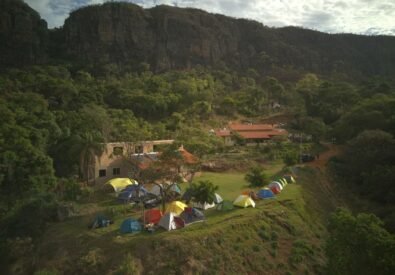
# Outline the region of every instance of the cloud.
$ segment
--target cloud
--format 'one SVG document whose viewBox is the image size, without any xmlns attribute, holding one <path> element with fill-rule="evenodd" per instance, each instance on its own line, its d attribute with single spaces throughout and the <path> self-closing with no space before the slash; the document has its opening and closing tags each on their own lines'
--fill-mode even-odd
<svg viewBox="0 0 395 275">
<path fill-rule="evenodd" d="M 202 9 L 214 13 L 219 13 L 238 18 L 247 18 L 259 21 L 266 25 L 278 27 L 290 25 L 316 29 L 321 31 L 342 33 L 340 32 L 372 34 L 385 34 L 394 35 L 395 23 L 393 19 L 395 15 L 395 0 L 306 0 L 302 1 L 298 0 L 126 0 L 126 2 L 135 3 L 145 8 L 149 8 L 158 5 L 163 4 L 181 7 L 190 7 Z M 58 27 L 62 25 L 65 19 L 71 11 L 82 6 L 102 3 L 109 0 L 26 0 L 24 1 L 39 12 L 43 18 L 47 20 L 49 27 Z"/>
</svg>

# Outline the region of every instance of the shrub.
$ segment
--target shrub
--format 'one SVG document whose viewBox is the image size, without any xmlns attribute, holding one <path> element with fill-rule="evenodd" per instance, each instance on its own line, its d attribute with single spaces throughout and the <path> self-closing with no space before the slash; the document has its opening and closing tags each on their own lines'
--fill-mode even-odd
<svg viewBox="0 0 395 275">
<path fill-rule="evenodd" d="M 245 176 L 245 180 L 250 183 L 250 186 L 253 187 L 260 187 L 267 183 L 268 182 L 268 178 L 261 167 L 257 166 L 254 166 Z"/>
</svg>

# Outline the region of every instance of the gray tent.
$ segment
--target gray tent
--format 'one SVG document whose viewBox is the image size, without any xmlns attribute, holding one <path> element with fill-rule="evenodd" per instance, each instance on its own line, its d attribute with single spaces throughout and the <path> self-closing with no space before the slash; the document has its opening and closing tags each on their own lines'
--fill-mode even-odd
<svg viewBox="0 0 395 275">
<path fill-rule="evenodd" d="M 188 207 L 189 208 L 185 208 L 183 212 L 181 213 L 180 217 L 184 220 L 185 224 L 186 225 L 197 222 L 200 222 L 205 220 L 205 217 L 203 213 L 197 209 Z"/>
</svg>

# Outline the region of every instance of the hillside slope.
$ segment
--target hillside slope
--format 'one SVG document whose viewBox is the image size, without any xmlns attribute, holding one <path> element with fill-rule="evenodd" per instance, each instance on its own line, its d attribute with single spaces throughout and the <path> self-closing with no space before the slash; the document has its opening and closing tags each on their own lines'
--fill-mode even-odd
<svg viewBox="0 0 395 275">
<path fill-rule="evenodd" d="M 146 233 L 134 235 L 120 235 L 118 228 L 124 217 L 131 215 L 139 217 L 140 209 L 130 210 L 119 213 L 113 226 L 93 231 L 87 230 L 86 225 L 91 218 L 89 215 L 50 225 L 41 239 L 35 246 L 35 258 L 18 250 L 20 255 L 10 270 L 14 274 L 24 274 L 39 270 L 51 270 L 61 274 L 90 274 L 94 273 L 111 274 L 130 274 L 124 272 L 137 272 L 132 274 L 195 274 L 199 273 L 212 274 L 278 274 L 301 273 L 318 274 L 322 272 L 326 261 L 324 250 L 326 235 L 325 223 L 327 215 L 334 207 L 332 198 L 321 185 L 321 174 L 310 168 L 297 168 L 298 183 L 287 186 L 277 199 L 260 201 L 255 209 L 237 209 L 226 213 L 209 210 L 206 214 L 208 218 L 206 222 L 192 225 L 180 230 L 169 232 L 159 231 L 152 234 Z"/>
</svg>

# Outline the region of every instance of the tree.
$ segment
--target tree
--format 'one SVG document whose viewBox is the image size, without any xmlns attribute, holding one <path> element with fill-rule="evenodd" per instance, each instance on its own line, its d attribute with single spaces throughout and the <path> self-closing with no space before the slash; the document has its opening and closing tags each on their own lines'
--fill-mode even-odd
<svg viewBox="0 0 395 275">
<path fill-rule="evenodd" d="M 253 187 L 260 187 L 268 183 L 268 178 L 263 169 L 259 166 L 254 166 L 256 167 L 251 168 L 249 172 L 245 175 L 245 180 L 250 183 L 250 186 Z"/>
<path fill-rule="evenodd" d="M 210 204 L 214 202 L 215 198 L 215 194 L 219 187 L 214 185 L 213 183 L 207 180 L 203 180 L 205 181 L 200 181 L 197 183 L 192 183 L 190 186 L 186 191 L 190 194 L 194 201 L 195 201 L 201 204 L 208 203 Z"/>
<path fill-rule="evenodd" d="M 101 135 L 97 132 L 85 132 L 80 137 L 80 143 L 76 145 L 80 148 L 80 174 L 83 179 L 86 179 L 86 182 L 89 183 L 89 181 L 94 175 L 95 171 L 91 170 L 95 163 L 95 158 L 100 155 L 103 151 L 104 147 L 103 139 Z"/>
<path fill-rule="evenodd" d="M 382 227 L 383 223 L 375 216 L 371 214 L 359 214 L 355 217 L 348 211 L 344 209 L 337 209 L 335 213 L 330 218 L 328 227 L 330 234 L 326 247 L 326 253 L 328 258 L 327 269 L 328 274 L 394 274 L 395 268 L 395 236 L 390 234 Z"/>
</svg>

